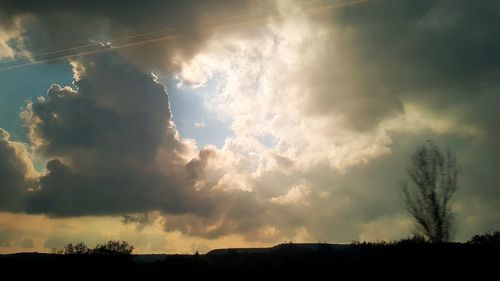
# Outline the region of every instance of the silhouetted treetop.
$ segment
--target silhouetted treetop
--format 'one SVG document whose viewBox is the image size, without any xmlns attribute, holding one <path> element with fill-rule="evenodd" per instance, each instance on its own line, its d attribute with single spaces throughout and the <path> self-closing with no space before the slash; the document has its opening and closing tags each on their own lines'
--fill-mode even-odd
<svg viewBox="0 0 500 281">
<path fill-rule="evenodd" d="M 122 256 L 131 255 L 133 251 L 134 247 L 125 241 L 110 240 L 104 244 L 97 244 L 94 248 L 90 248 L 82 242 L 80 242 L 74 245 L 70 243 L 66 245 L 60 250 L 56 250 L 55 253 L 65 255 L 91 255 L 114 256 Z"/>
<path fill-rule="evenodd" d="M 495 230 L 497 231 L 489 231 L 483 234 L 478 234 L 473 236 L 468 242 L 468 243 L 477 245 L 481 245 L 493 247 L 500 247 L 500 230 Z"/>
</svg>

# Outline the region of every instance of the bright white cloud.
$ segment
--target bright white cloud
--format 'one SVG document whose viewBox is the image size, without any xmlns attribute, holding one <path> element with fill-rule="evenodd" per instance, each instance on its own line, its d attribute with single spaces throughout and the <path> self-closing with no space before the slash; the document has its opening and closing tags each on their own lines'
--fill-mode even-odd
<svg viewBox="0 0 500 281">
<path fill-rule="evenodd" d="M 277 196 L 270 199 L 271 202 L 279 204 L 288 205 L 298 204 L 309 205 L 307 198 L 311 192 L 311 188 L 305 185 L 298 185 L 293 187 L 284 195 Z"/>
<path fill-rule="evenodd" d="M 271 22 L 262 35 L 256 38 L 214 37 L 207 49 L 182 68 L 181 76 L 191 83 L 198 85 L 216 79 L 218 93 L 207 101 L 207 106 L 222 119 L 230 121 L 236 137 L 228 139 L 222 153 L 254 155 L 247 160 L 254 163 L 252 167 L 257 167 L 259 162 L 265 161 L 262 155 L 269 155 L 266 151 L 290 158 L 302 169 L 320 163 L 328 163 L 332 169 L 344 171 L 350 166 L 366 163 L 372 159 L 388 153 L 391 141 L 387 136 L 386 128 L 376 128 L 368 132 L 358 132 L 344 126 L 341 113 L 332 115 L 312 115 L 304 109 L 314 89 L 309 87 L 322 58 L 325 45 L 329 42 L 332 32 L 311 22 L 305 15 L 295 14 L 294 19 L 285 19 L 284 23 Z M 267 134 L 276 140 L 276 147 L 269 148 L 261 144 L 257 138 Z M 234 143 L 245 144 L 241 151 L 234 151 Z M 343 91 L 332 85 L 331 91 Z"/>
</svg>

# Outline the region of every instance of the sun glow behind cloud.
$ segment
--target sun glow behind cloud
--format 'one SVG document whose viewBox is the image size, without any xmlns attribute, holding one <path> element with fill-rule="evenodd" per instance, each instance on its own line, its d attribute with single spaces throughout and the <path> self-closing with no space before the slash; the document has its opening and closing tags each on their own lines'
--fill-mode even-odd
<svg viewBox="0 0 500 281">
<path fill-rule="evenodd" d="M 256 168 L 261 169 L 258 162 L 268 162 L 261 156 L 272 152 L 291 159 L 302 169 L 321 162 L 328 162 L 331 168 L 343 171 L 350 166 L 368 162 L 371 159 L 387 153 L 390 142 L 383 127 L 366 134 L 361 134 L 347 128 L 342 122 L 342 113 L 325 116 L 309 114 L 305 109 L 313 90 L 309 88 L 317 66 L 322 59 L 321 52 L 332 36 L 332 32 L 310 21 L 306 14 L 301 14 L 297 11 L 292 18 L 287 18 L 283 21 L 269 23 L 267 27 L 262 29 L 258 36 L 247 38 L 238 38 L 238 34 L 214 36 L 206 48 L 189 62 L 183 64 L 180 77 L 195 88 L 210 82 L 215 83 L 216 95 L 205 98 L 207 107 L 222 120 L 229 120 L 235 136 L 226 140 L 228 145 L 222 151 L 229 150 L 237 143 L 250 149 L 247 153 Z M 260 140 L 263 135 L 275 140 L 272 148 L 264 145 Z M 342 85 L 337 88 L 333 84 L 330 91 L 343 92 Z M 349 83 L 358 83 L 355 78 Z M 335 46 L 328 45 L 333 49 L 333 55 Z M 332 67 L 343 67 L 341 64 Z M 340 102 L 350 102 L 348 99 Z"/>
<path fill-rule="evenodd" d="M 391 132 L 409 130 L 416 132 L 430 129 L 437 134 L 456 133 L 467 135 L 478 134 L 474 127 L 459 124 L 450 116 L 441 116 L 409 101 L 395 99 L 402 109 L 369 130 L 359 130 L 350 126 L 348 117 L 359 118 L 355 116 L 346 116 L 344 109 L 362 104 L 370 104 L 372 98 L 351 96 L 350 89 L 363 82 L 364 77 L 350 77 L 328 85 L 328 94 L 339 99 L 331 101 L 334 108 L 324 114 L 308 111 L 309 104 L 320 102 L 313 99 L 325 90 L 315 85 L 315 76 L 328 73 L 336 79 L 336 69 L 350 68 L 349 61 L 336 57 L 336 34 L 343 32 L 331 26 L 327 28 L 311 19 L 309 14 L 303 12 L 291 2 L 282 1 L 280 8 L 288 13 L 295 8 L 292 18 L 285 15 L 278 21 L 270 20 L 267 25 L 258 30 L 258 35 L 251 37 L 239 37 L 238 33 L 215 34 L 204 49 L 189 62 L 182 62 L 180 76 L 182 82 L 192 86 L 194 90 L 208 83 L 215 84 L 212 88 L 216 93 L 205 98 L 206 107 L 219 118 L 229 122 L 235 136 L 226 139 L 227 144 L 220 152 L 230 151 L 237 144 L 246 148 L 235 153 L 247 154 L 254 169 L 262 171 L 262 163 L 270 161 L 263 156 L 273 152 L 290 160 L 302 170 L 320 163 L 327 163 L 333 169 L 343 172 L 352 166 L 362 164 L 391 152 Z M 271 147 L 261 142 L 263 135 L 273 140 Z M 322 65 L 325 59 L 331 63 L 327 67 Z"/>
</svg>

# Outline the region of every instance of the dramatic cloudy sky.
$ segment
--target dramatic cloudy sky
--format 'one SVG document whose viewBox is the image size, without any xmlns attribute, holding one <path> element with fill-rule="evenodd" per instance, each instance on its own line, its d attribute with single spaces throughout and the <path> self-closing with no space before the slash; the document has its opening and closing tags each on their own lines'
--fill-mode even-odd
<svg viewBox="0 0 500 281">
<path fill-rule="evenodd" d="M 412 151 L 429 140 L 455 153 L 460 164 L 459 188 L 452 202 L 456 226 L 454 238 L 462 242 L 474 234 L 500 227 L 500 111 L 500 1 L 438 0 L 405 1 L 377 0 L 299 0 L 123 1 L 6 1 L 0 1 L 0 252 L 47 251 L 79 240 L 91 245 L 111 239 L 128 240 L 140 252 L 202 252 L 219 247 L 262 246 L 288 241 L 305 242 L 327 241 L 337 243 L 400 239 L 413 233 L 412 221 L 403 209 L 399 183 L 407 178 L 406 171 Z"/>
</svg>

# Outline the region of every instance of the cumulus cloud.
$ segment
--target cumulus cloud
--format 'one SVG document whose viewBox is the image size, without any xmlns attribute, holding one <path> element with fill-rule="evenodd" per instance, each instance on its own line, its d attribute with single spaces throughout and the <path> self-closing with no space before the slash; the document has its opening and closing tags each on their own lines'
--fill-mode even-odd
<svg viewBox="0 0 500 281">
<path fill-rule="evenodd" d="M 303 185 L 299 185 L 293 187 L 284 195 L 277 196 L 270 199 L 270 201 L 274 203 L 286 205 L 289 204 L 301 204 L 308 205 L 307 198 L 308 197 L 310 192 L 310 188 L 307 186 Z"/>
<path fill-rule="evenodd" d="M 189 197 L 194 194 L 191 188 L 190 178 L 186 166 L 193 149 L 190 143 L 180 139 L 172 121 L 167 95 L 163 85 L 154 81 L 153 77 L 143 73 L 116 55 L 104 54 L 80 60 L 74 63 L 79 79 L 75 81 L 73 87 L 52 85 L 45 96 L 29 104 L 22 115 L 29 130 L 29 136 L 36 152 L 48 159 L 47 172 L 39 180 L 39 187 L 29 193 L 27 207 L 29 212 L 42 212 L 60 216 L 138 212 L 159 209 L 178 212 L 189 209 L 188 205 L 195 204 L 196 199 Z"/>
</svg>

